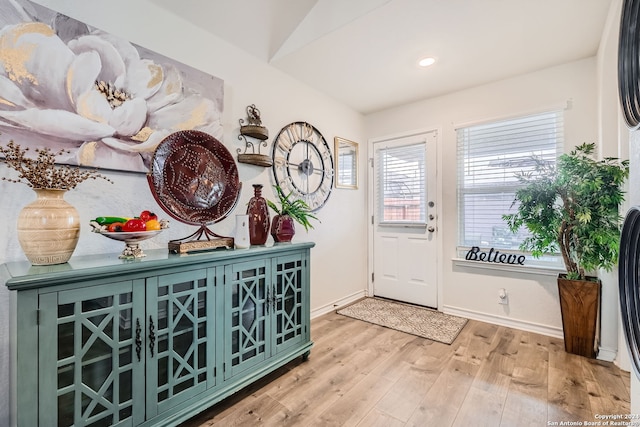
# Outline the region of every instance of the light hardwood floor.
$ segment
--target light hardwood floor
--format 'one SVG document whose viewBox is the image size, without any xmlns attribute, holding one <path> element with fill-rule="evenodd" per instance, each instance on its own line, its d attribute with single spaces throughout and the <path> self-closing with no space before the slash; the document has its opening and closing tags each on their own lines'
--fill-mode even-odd
<svg viewBox="0 0 640 427">
<path fill-rule="evenodd" d="M 297 360 L 185 423 L 182 427 L 225 426 L 353 426 L 373 427 L 418 426 L 422 427 L 471 426 L 546 426 L 569 421 L 598 422 L 597 415 L 629 414 L 629 375 L 612 364 L 565 353 L 562 340 L 476 321 L 469 321 L 452 345 L 446 345 L 331 313 L 312 320 L 312 339 L 315 343 L 308 361 Z"/>
</svg>

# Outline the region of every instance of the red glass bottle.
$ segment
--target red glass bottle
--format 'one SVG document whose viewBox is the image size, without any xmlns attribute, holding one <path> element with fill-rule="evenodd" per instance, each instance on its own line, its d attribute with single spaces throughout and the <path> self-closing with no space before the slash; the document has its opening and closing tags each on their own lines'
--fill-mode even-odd
<svg viewBox="0 0 640 427">
<path fill-rule="evenodd" d="M 249 216 L 249 233 L 251 245 L 264 245 L 268 237 L 270 221 L 267 203 L 261 194 L 263 185 L 259 184 L 253 184 L 254 190 L 254 195 L 249 201 L 247 209 L 247 213 Z"/>
</svg>

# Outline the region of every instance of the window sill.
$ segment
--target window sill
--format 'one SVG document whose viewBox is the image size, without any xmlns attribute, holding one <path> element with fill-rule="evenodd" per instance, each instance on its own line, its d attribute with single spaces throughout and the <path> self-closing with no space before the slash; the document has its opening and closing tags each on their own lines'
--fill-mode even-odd
<svg viewBox="0 0 640 427">
<path fill-rule="evenodd" d="M 452 264 L 457 267 L 467 267 L 479 269 L 505 271 L 529 274 L 556 276 L 567 271 L 563 268 L 554 266 L 534 265 L 516 265 L 488 262 L 467 260 L 462 258 L 452 258 Z"/>
</svg>

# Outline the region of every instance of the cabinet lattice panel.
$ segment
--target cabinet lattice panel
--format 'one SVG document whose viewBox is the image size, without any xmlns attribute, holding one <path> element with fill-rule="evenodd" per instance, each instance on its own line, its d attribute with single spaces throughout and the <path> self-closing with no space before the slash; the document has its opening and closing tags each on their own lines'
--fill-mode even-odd
<svg viewBox="0 0 640 427">
<path fill-rule="evenodd" d="M 230 338 L 230 360 L 231 374 L 243 370 L 264 359 L 267 350 L 266 346 L 267 320 L 267 290 L 266 286 L 267 270 L 265 262 L 260 262 L 256 267 L 253 263 L 245 263 L 233 267 L 230 280 L 226 285 L 229 293 Z"/>
<path fill-rule="evenodd" d="M 276 267 L 276 335 L 275 339 L 276 345 L 281 345 L 304 333 L 301 321 L 303 312 L 303 303 L 302 272 L 303 262 L 300 258 L 292 261 L 278 263 Z"/>
<path fill-rule="evenodd" d="M 57 357 L 58 426 L 110 426 L 131 418 L 133 409 L 132 376 L 134 356 L 134 337 L 132 321 L 132 298 L 131 285 L 126 283 L 101 288 L 103 296 L 77 299 L 77 292 L 60 292 L 57 310 L 57 332 L 58 336 Z"/>
<path fill-rule="evenodd" d="M 208 381 L 207 370 L 207 336 L 208 292 L 206 270 L 195 272 L 197 277 L 193 279 L 194 271 L 188 277 L 184 274 L 160 276 L 156 299 L 157 312 L 155 318 L 151 315 L 147 316 L 149 321 L 147 336 L 148 340 L 149 360 L 155 360 L 157 377 L 155 384 L 148 384 L 157 390 L 157 400 L 161 412 L 163 402 L 177 397 L 186 392 L 187 394 L 177 399 L 183 400 L 195 390 L 205 389 Z M 148 294 L 152 293 L 151 284 L 149 284 Z"/>
</svg>

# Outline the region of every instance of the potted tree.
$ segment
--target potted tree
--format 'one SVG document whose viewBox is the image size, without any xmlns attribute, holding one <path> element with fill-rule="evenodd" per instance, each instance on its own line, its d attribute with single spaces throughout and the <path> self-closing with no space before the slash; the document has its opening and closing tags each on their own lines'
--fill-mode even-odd
<svg viewBox="0 0 640 427">
<path fill-rule="evenodd" d="M 271 230 L 271 234 L 276 242 L 290 242 L 295 234 L 295 230 L 294 221 L 300 223 L 307 231 L 314 226 L 310 223 L 310 219 L 318 219 L 312 213 L 311 209 L 304 200 L 293 198 L 292 193 L 285 195 L 281 187 L 276 185 L 275 187 L 278 198 L 279 206 L 271 200 L 267 200 L 267 205 L 277 213 L 272 220 Z"/>
<path fill-rule="evenodd" d="M 600 281 L 594 276 L 599 268 L 610 272 L 618 258 L 621 218 L 618 208 L 624 199 L 621 188 L 629 173 L 628 160 L 620 161 L 616 158 L 607 158 L 597 161 L 592 158 L 595 148 L 595 143 L 584 143 L 569 153 L 560 155 L 555 166 L 534 157 L 535 166 L 531 171 L 518 174 L 518 180 L 526 185 L 517 191 L 513 205 L 517 205 L 517 212 L 503 216 L 512 232 L 517 232 L 523 225 L 531 233 L 520 246 L 521 250 L 530 251 L 535 258 L 548 253 L 560 253 L 567 273 L 559 274 L 558 282 L 566 352 L 593 358 L 596 356 L 600 301 Z"/>
</svg>

